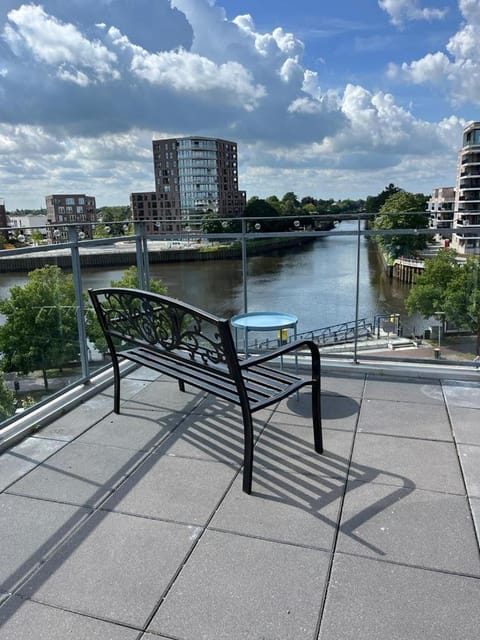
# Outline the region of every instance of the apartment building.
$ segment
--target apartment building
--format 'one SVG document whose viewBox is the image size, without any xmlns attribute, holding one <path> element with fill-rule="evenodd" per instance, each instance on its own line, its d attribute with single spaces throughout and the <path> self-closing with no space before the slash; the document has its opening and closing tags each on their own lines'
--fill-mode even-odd
<svg viewBox="0 0 480 640">
<path fill-rule="evenodd" d="M 68 239 L 68 235 L 64 227 L 55 228 L 60 224 L 75 223 L 78 230 L 83 232 L 87 238 L 93 237 L 93 225 L 96 221 L 96 202 L 95 197 L 82 194 L 55 194 L 46 196 L 47 220 L 47 225 L 49 238 L 62 241 Z"/>
<path fill-rule="evenodd" d="M 153 151 L 155 186 L 155 192 L 131 193 L 132 216 L 136 219 L 145 220 L 149 232 L 162 231 L 178 231 L 182 229 L 196 227 L 203 216 L 213 214 L 223 217 L 241 217 L 246 205 L 246 192 L 238 190 L 238 160 L 237 143 L 227 140 L 204 137 L 186 137 L 156 140 L 152 142 Z"/>
<path fill-rule="evenodd" d="M 432 190 L 432 195 L 427 204 L 427 210 L 430 215 L 430 227 L 440 230 L 439 231 L 438 235 L 441 236 L 442 229 L 447 229 L 453 227 L 453 219 L 455 203 L 455 187 L 439 187 Z"/>
<path fill-rule="evenodd" d="M 480 233 L 469 231 L 469 225 L 480 225 L 480 122 L 476 121 L 469 124 L 464 130 L 462 147 L 459 152 L 454 210 L 454 224 L 455 232 L 452 237 L 452 247 L 456 249 L 459 254 L 480 253 Z"/>
</svg>

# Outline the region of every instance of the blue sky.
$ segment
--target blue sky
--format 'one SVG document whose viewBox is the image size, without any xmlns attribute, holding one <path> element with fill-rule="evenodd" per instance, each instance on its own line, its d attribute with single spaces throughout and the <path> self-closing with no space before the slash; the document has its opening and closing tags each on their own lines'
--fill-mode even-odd
<svg viewBox="0 0 480 640">
<path fill-rule="evenodd" d="M 127 204 L 130 191 L 153 190 L 152 138 L 187 135 L 204 135 L 236 140 L 239 145 L 239 181 L 248 196 L 282 195 L 287 191 L 324 198 L 362 198 L 379 193 L 390 181 L 409 191 L 429 193 L 435 187 L 455 184 L 457 154 L 464 124 L 480 118 L 480 0 L 261 0 L 47 0 L 37 1 L 0 0 L 0 194 L 9 209 L 44 206 L 44 195 L 56 192 L 95 194 L 98 204 Z"/>
</svg>

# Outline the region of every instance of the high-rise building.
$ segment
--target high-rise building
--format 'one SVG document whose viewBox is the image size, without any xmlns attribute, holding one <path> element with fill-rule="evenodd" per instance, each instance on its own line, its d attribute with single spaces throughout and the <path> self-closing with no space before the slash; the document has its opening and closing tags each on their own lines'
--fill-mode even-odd
<svg viewBox="0 0 480 640">
<path fill-rule="evenodd" d="M 454 224 L 455 232 L 452 237 L 452 247 L 462 254 L 479 252 L 480 246 L 480 233 L 469 231 L 469 225 L 480 225 L 480 122 L 476 121 L 469 124 L 464 130 L 462 147 L 459 152 L 456 187 L 455 193 Z"/>
<path fill-rule="evenodd" d="M 50 238 L 55 237 L 58 240 L 68 240 L 68 235 L 64 227 L 59 226 L 54 236 L 53 235 L 56 225 L 71 223 L 75 223 L 78 229 L 84 233 L 87 238 L 93 237 L 93 225 L 96 221 L 96 202 L 95 197 L 82 194 L 54 194 L 46 196 L 47 221 Z"/>
<path fill-rule="evenodd" d="M 131 193 L 131 204 L 133 218 L 146 221 L 148 234 L 157 231 L 178 231 L 187 227 L 195 228 L 204 215 L 214 214 L 221 218 L 242 216 L 246 203 L 246 192 L 238 190 L 238 165 L 237 144 L 230 141 L 205 137 L 186 137 L 156 140 L 152 143 L 153 149 L 155 184 L 155 192 Z"/>
</svg>

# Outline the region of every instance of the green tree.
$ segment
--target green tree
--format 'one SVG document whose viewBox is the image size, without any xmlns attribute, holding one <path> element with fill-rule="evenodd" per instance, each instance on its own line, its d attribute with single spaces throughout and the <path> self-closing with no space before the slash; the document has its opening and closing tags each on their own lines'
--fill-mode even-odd
<svg viewBox="0 0 480 640">
<path fill-rule="evenodd" d="M 383 191 L 376 196 L 368 196 L 365 202 L 365 208 L 367 212 L 375 213 L 379 212 L 384 203 L 388 200 L 389 197 L 402 190 L 398 187 L 391 183 L 385 187 Z"/>
<path fill-rule="evenodd" d="M 408 192 L 398 191 L 387 199 L 380 209 L 380 215 L 376 216 L 373 226 L 376 229 L 390 230 L 399 229 L 419 229 L 428 228 L 429 218 L 425 210 L 428 197 L 421 194 L 415 194 Z M 428 238 L 425 234 L 414 233 L 406 235 L 396 234 L 385 236 L 378 236 L 378 240 L 390 257 L 394 258 L 400 255 L 410 255 L 426 247 Z M 396 213 L 402 215 L 389 215 Z"/>
<path fill-rule="evenodd" d="M 430 317 L 439 312 L 445 313 L 445 319 L 454 323 L 458 326 L 468 328 L 477 337 L 476 346 L 476 354 L 480 356 L 480 284 L 479 280 L 480 260 L 479 256 L 468 256 L 464 263 L 459 263 L 456 258 L 455 250 L 442 248 L 434 258 L 426 260 L 424 272 L 418 277 L 407 298 L 405 304 L 408 313 L 420 313 L 425 317 Z"/>
<path fill-rule="evenodd" d="M 130 222 L 131 214 L 131 210 L 129 206 L 105 206 L 97 210 L 97 218 L 102 224 L 97 227 L 95 234 L 95 237 L 105 237 L 109 235 L 116 236 L 126 235 L 131 233 L 131 226 Z M 97 235 L 97 230 L 98 228 L 98 233 L 103 233 L 104 235 Z M 105 227 L 109 227 L 110 231 L 106 231 Z M 129 225 L 126 230 L 125 225 Z"/>
<path fill-rule="evenodd" d="M 45 388 L 48 389 L 47 370 L 60 367 L 71 361 L 78 359 L 79 349 L 76 312 L 77 308 L 72 275 L 65 275 L 59 267 L 52 265 L 28 273 L 29 280 L 24 286 L 16 285 L 10 289 L 10 297 L 0 301 L 0 311 L 5 317 L 5 322 L 0 328 L 0 351 L 3 355 L 3 366 L 6 371 L 16 371 L 22 374 L 38 371 L 42 372 Z"/>
<path fill-rule="evenodd" d="M 261 225 L 261 230 L 267 232 L 271 232 L 283 229 L 284 225 L 281 221 L 277 209 L 265 200 L 257 197 L 254 197 L 249 200 L 244 212 L 244 217 L 251 218 L 257 220 L 260 218 L 271 218 L 267 220 L 259 220 L 259 224 Z M 251 224 L 249 228 L 253 228 Z"/>
<path fill-rule="evenodd" d="M 15 397 L 13 392 L 6 386 L 4 377 L 2 372 L 0 372 L 0 421 L 5 420 L 14 414 L 15 410 Z"/>
<path fill-rule="evenodd" d="M 226 230 L 222 224 L 222 223 L 217 214 L 213 213 L 209 213 L 202 216 L 201 227 L 203 233 L 213 233 L 217 234 L 222 233 Z"/>
</svg>

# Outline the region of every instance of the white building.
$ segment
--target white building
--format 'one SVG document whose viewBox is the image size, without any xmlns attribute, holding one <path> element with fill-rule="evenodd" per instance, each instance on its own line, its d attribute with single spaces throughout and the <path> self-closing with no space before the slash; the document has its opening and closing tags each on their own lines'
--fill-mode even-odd
<svg viewBox="0 0 480 640">
<path fill-rule="evenodd" d="M 480 253 L 480 232 L 468 230 L 471 225 L 480 225 L 480 122 L 476 121 L 469 124 L 464 130 L 462 147 L 459 152 L 454 212 L 454 224 L 455 232 L 452 237 L 452 245 L 460 254 L 475 253 Z"/>
</svg>

